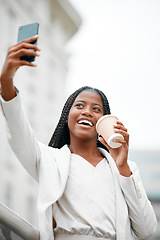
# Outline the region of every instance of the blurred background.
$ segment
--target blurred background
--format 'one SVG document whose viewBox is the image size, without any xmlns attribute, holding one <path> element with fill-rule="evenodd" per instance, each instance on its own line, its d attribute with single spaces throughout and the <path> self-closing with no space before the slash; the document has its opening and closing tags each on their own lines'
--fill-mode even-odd
<svg viewBox="0 0 160 240">
<path fill-rule="evenodd" d="M 81 86 L 87 85 L 101 89 L 107 95 L 111 108 L 111 112 L 117 116 L 128 129 L 130 136 L 130 149 L 129 158 L 137 163 L 148 196 L 155 210 L 159 224 L 156 232 L 151 239 L 156 240 L 160 239 L 160 129 L 160 112 L 159 108 L 160 98 L 160 15 L 160 2 L 156 0 L 80 0 L 0 0 L 0 70 L 3 65 L 8 47 L 16 43 L 19 26 L 35 22 L 40 23 L 38 44 L 41 49 L 41 57 L 36 59 L 38 67 L 33 69 L 25 67 L 19 69 L 14 78 L 15 84 L 20 91 L 26 113 L 30 123 L 38 139 L 47 145 L 58 121 L 65 99 L 74 91 Z M 7 142 L 7 133 L 2 112 L 0 112 L 0 201 L 38 228 L 36 205 L 38 186 L 22 167 L 11 150 Z"/>
</svg>

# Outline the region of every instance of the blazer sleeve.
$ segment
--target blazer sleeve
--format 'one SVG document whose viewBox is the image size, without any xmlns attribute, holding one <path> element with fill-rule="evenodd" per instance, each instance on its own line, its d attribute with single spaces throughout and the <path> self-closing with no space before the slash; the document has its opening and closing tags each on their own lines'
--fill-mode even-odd
<svg viewBox="0 0 160 240">
<path fill-rule="evenodd" d="M 129 161 L 130 168 L 132 172 L 133 173 L 131 177 L 127 178 L 120 175 L 120 177 L 119 175 L 121 188 L 128 207 L 129 217 L 131 222 L 131 226 L 133 231 L 136 236 L 142 239 L 144 239 L 150 237 L 155 231 L 157 226 L 157 222 L 155 214 L 152 206 L 149 200 L 148 199 L 145 191 L 143 185 L 139 172 L 138 168 L 134 162 Z"/>
<path fill-rule="evenodd" d="M 21 100 L 20 94 L 17 92 L 17 96 L 13 99 L 9 101 L 4 101 L 4 100 L 1 95 L 0 97 L 0 101 L 2 109 L 3 114 L 6 120 L 7 129 L 8 141 L 12 149 L 16 156 L 20 161 L 23 166 L 32 177 L 33 177 L 37 182 L 39 177 L 38 174 L 39 170 L 40 152 L 40 148 L 37 140 L 32 129 L 29 124 L 24 112 Z"/>
</svg>

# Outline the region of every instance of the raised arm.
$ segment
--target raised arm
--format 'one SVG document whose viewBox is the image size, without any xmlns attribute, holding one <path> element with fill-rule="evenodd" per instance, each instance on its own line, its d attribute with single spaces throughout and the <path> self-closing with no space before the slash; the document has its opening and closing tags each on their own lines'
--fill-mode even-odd
<svg viewBox="0 0 160 240">
<path fill-rule="evenodd" d="M 2 97 L 0 102 L 3 110 L 4 116 L 6 120 L 9 132 L 8 136 L 8 140 L 13 151 L 24 167 L 32 177 L 38 181 L 38 166 L 40 158 L 40 150 L 38 141 L 37 141 L 33 131 L 30 126 L 24 113 L 19 94 L 16 93 L 16 89 L 13 83 L 13 79 L 14 75 L 20 66 L 27 66 L 36 67 L 36 65 L 32 63 L 25 61 L 20 60 L 20 56 L 27 55 L 39 56 L 40 55 L 36 52 L 40 50 L 38 47 L 29 43 L 36 40 L 39 36 L 36 36 L 21 42 L 9 48 L 0 78 L 1 88 L 1 95 Z"/>
<path fill-rule="evenodd" d="M 23 41 L 14 45 L 9 48 L 7 54 L 2 70 L 0 78 L 1 90 L 1 94 L 4 100 L 7 101 L 11 100 L 12 99 L 16 96 L 15 88 L 13 82 L 13 78 L 16 72 L 19 68 L 19 67 L 24 66 L 36 67 L 36 64 L 31 63 L 27 61 L 21 60 L 20 61 L 20 57 L 24 55 L 29 55 L 38 56 L 40 55 L 36 52 L 41 50 L 36 46 L 33 44 L 30 43 L 34 41 L 38 38 L 38 35 Z"/>
</svg>

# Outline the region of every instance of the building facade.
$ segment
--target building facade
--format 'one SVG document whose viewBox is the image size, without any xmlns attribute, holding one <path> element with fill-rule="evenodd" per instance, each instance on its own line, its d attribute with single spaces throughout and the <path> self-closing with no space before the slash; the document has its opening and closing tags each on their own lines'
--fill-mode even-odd
<svg viewBox="0 0 160 240">
<path fill-rule="evenodd" d="M 5 59 L 6 54 L 9 47 L 17 42 L 17 35 L 19 26 L 35 22 L 39 22 L 39 34 L 38 45 L 41 49 L 41 57 L 36 59 L 37 68 L 22 67 L 18 70 L 14 78 L 14 83 L 20 91 L 26 114 L 38 140 L 47 144 L 49 141 L 56 125 L 65 99 L 65 86 L 66 82 L 68 53 L 65 50 L 65 45 L 78 30 L 81 23 L 80 17 L 67 0 L 0 0 L 0 31 L 1 35 L 0 42 L 0 70 Z M 22 167 L 11 150 L 7 142 L 7 133 L 4 119 L 0 110 L 0 197 L 0 201 L 32 224 L 37 226 L 37 222 L 36 201 L 38 189 L 38 185 L 28 174 Z"/>
</svg>

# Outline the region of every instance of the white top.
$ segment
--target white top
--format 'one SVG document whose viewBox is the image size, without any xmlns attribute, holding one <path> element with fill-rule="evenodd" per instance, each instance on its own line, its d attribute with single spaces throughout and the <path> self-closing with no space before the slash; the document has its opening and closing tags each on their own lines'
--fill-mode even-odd
<svg viewBox="0 0 160 240">
<path fill-rule="evenodd" d="M 85 235 L 89 235 L 99 237 L 103 237 L 107 239 L 115 239 L 115 190 L 114 181 L 110 167 L 106 158 L 100 161 L 96 167 L 92 165 L 86 160 L 80 156 L 75 154 L 71 154 L 71 159 L 69 175 L 63 196 L 54 204 L 53 213 L 54 218 L 57 224 L 57 226 L 54 231 L 56 234 L 61 233 L 69 233 Z"/>
</svg>

